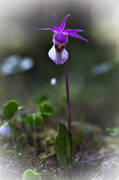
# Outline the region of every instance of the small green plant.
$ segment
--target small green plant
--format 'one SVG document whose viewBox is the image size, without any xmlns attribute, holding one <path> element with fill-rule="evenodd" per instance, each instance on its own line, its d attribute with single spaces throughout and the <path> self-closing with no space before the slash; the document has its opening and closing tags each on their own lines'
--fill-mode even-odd
<svg viewBox="0 0 119 180">
<path fill-rule="evenodd" d="M 55 109 L 54 108 L 49 101 L 43 101 L 43 102 L 39 104 L 38 111 L 34 113 L 26 115 L 25 117 L 25 121 L 24 121 L 27 126 L 30 126 L 35 128 L 40 127 L 43 123 L 43 119 L 47 118 L 45 119 L 47 119 L 51 116 L 55 115 L 56 113 Z"/>
<path fill-rule="evenodd" d="M 12 100 L 8 101 L 8 102 L 4 104 L 3 108 L 3 112 L 2 113 L 5 120 L 10 120 L 18 110 L 19 104 L 19 102 L 15 100 Z"/>
<path fill-rule="evenodd" d="M 41 103 L 38 110 L 39 110 L 40 113 L 41 111 L 42 116 L 47 117 L 51 116 L 56 114 L 56 112 L 54 108 L 51 103 L 47 102 L 49 101 L 45 101 Z"/>
<path fill-rule="evenodd" d="M 34 170 L 30 169 L 26 169 L 22 175 L 22 179 L 25 180 L 42 180 L 40 173 L 39 173 Z"/>
<path fill-rule="evenodd" d="M 2 114 L 3 120 L 1 121 L 0 134 L 3 135 L 11 136 L 11 137 L 13 144 L 17 143 L 14 146 L 16 150 L 23 147 L 21 146 L 27 143 L 34 144 L 36 149 L 37 145 L 38 147 L 36 140 L 38 134 L 38 139 L 39 137 L 39 133 L 37 133 L 39 130 L 39 128 L 42 129 L 44 120 L 47 119 L 47 123 L 50 117 L 56 114 L 56 111 L 53 106 L 49 101 L 41 101 L 41 102 L 38 106 L 38 108 L 36 112 L 30 113 L 26 112 L 23 107 L 21 112 L 21 107 L 19 102 L 15 100 L 10 100 L 3 105 Z M 49 142 L 51 142 L 51 140 L 49 137 Z M 7 123 L 7 127 L 6 125 Z"/>
<path fill-rule="evenodd" d="M 25 117 L 25 121 L 24 121 L 26 125 L 33 127 L 38 127 L 42 125 L 43 121 L 43 117 L 41 113 L 39 112 L 35 112 L 37 113 L 30 114 Z"/>
</svg>

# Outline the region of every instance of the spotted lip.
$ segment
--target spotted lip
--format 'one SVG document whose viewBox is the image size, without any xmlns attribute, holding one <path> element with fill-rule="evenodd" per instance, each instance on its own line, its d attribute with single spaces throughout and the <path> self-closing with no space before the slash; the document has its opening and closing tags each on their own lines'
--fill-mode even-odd
<svg viewBox="0 0 119 180">
<path fill-rule="evenodd" d="M 62 52 L 62 51 L 64 48 L 64 46 L 60 44 L 55 44 L 55 48 L 57 52 Z"/>
</svg>

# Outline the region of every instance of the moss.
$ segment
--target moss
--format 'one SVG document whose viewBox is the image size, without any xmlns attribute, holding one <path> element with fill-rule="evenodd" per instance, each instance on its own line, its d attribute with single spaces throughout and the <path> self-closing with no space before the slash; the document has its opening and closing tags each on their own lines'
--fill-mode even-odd
<svg viewBox="0 0 119 180">
<path fill-rule="evenodd" d="M 79 124 L 73 125 L 72 128 L 73 145 L 74 150 L 78 150 L 79 149 L 81 145 L 83 145 L 87 148 L 92 148 L 97 147 L 95 148 L 99 147 L 102 141 L 101 139 L 101 135 L 102 133 L 100 128 L 94 125 L 87 123 L 81 123 Z"/>
<path fill-rule="evenodd" d="M 43 146 L 44 151 L 49 154 L 50 153 L 56 152 L 55 151 L 55 145 L 54 147 L 57 132 L 57 129 L 49 128 L 45 128 L 41 133 L 40 135 L 42 143 L 41 141 L 41 143 Z"/>
</svg>

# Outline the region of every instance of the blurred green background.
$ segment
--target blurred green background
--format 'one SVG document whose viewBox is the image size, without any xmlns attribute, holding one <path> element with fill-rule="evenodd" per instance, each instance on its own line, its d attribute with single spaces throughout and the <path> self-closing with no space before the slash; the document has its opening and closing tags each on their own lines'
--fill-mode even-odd
<svg viewBox="0 0 119 180">
<path fill-rule="evenodd" d="M 52 103 L 56 105 L 59 111 L 64 106 L 63 102 L 65 98 L 64 64 L 58 67 L 49 59 L 48 54 L 49 49 L 52 47 L 52 40 L 53 34 L 49 31 L 35 31 L 33 27 L 53 27 L 52 17 L 55 10 L 56 14 L 56 21 L 59 25 L 61 20 L 66 14 L 71 14 L 71 16 L 67 21 L 66 28 L 80 28 L 86 30 L 81 35 L 88 39 L 90 43 L 86 43 L 80 40 L 70 37 L 66 48 L 69 53 L 69 58 L 68 62 L 72 113 L 72 119 L 75 121 L 85 120 L 100 125 L 105 128 L 109 125 L 114 125 L 116 116 L 118 116 L 119 102 L 119 83 L 118 79 L 119 73 L 119 58 L 118 54 L 119 42 L 118 32 L 119 28 L 117 23 L 119 15 L 118 7 L 116 1 L 112 1 L 107 5 L 106 1 L 102 2 L 88 1 L 58 1 L 19 1 L 17 2 L 13 1 L 10 5 L 7 1 L 2 4 L 1 8 L 0 25 L 1 23 L 0 34 L 0 87 L 3 91 L 4 95 L 0 97 L 0 106 L 6 101 L 12 98 L 19 100 L 24 105 L 32 108 L 32 102 L 38 97 L 43 94 L 47 94 Z M 18 70 L 18 65 L 15 66 L 16 71 L 8 75 L 5 74 L 1 67 L 3 67 L 5 62 L 7 62 L 6 58 L 13 56 L 17 55 L 16 59 L 20 56 L 21 58 L 19 62 L 26 57 L 33 59 L 33 67 L 26 71 Z M 52 78 L 56 78 L 57 83 L 53 87 L 50 82 Z"/>
</svg>

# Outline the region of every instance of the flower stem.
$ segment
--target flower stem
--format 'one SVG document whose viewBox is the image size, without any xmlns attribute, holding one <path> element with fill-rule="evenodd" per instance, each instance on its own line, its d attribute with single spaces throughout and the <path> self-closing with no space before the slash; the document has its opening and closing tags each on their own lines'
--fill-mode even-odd
<svg viewBox="0 0 119 180">
<path fill-rule="evenodd" d="M 65 66 L 65 78 L 66 88 L 67 102 L 67 118 L 68 126 L 68 130 L 71 134 L 71 116 L 70 103 L 69 90 L 69 84 L 68 71 L 68 66 L 66 61 Z"/>
</svg>

